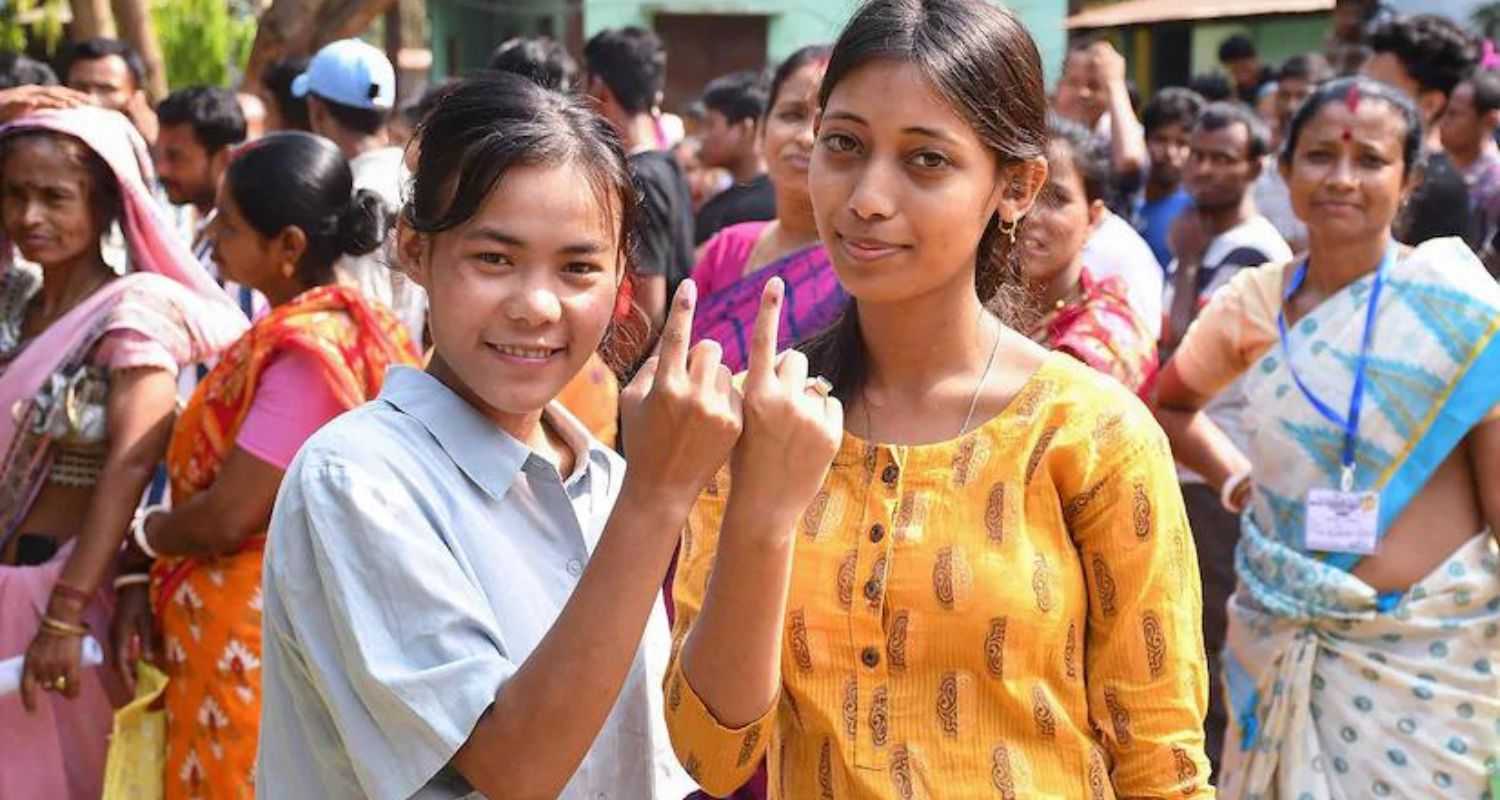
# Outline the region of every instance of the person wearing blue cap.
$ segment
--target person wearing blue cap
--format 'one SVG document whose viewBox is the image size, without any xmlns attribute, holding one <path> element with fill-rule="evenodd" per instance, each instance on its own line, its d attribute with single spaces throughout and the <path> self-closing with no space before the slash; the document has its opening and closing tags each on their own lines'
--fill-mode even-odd
<svg viewBox="0 0 1500 800">
<path fill-rule="evenodd" d="M 305 71 L 291 82 L 292 95 L 306 100 L 311 131 L 334 142 L 349 161 L 356 189 L 368 189 L 381 196 L 393 216 L 401 207 L 407 177 L 401 148 L 392 146 L 386 126 L 395 103 L 395 70 L 383 51 L 358 39 L 344 39 L 326 45 L 313 56 Z M 360 289 L 366 296 L 391 308 L 406 326 L 415 341 L 421 341 L 426 316 L 426 298 L 421 289 L 397 271 L 388 268 L 381 250 L 371 255 L 343 258 L 338 267 L 340 282 Z"/>
</svg>

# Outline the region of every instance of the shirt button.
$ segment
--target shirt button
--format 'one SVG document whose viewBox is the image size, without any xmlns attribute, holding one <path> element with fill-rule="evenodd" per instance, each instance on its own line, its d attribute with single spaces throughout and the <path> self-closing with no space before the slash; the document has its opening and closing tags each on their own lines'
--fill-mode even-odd
<svg viewBox="0 0 1500 800">
<path fill-rule="evenodd" d="M 883 525 L 877 522 L 870 530 L 869 535 L 870 541 L 877 544 L 883 540 L 885 533 L 885 529 Z"/>
<path fill-rule="evenodd" d="M 566 568 L 569 574 L 575 577 L 579 576 L 583 570 L 583 565 L 581 561 L 575 559 L 569 561 L 566 566 Z"/>
<path fill-rule="evenodd" d="M 899 479 L 900 469 L 894 464 L 888 464 L 882 472 L 882 481 L 889 487 L 894 487 Z"/>
<path fill-rule="evenodd" d="M 878 666 L 880 657 L 878 649 L 873 646 L 868 646 L 862 652 L 861 659 L 863 664 L 867 667 L 872 669 Z"/>
</svg>

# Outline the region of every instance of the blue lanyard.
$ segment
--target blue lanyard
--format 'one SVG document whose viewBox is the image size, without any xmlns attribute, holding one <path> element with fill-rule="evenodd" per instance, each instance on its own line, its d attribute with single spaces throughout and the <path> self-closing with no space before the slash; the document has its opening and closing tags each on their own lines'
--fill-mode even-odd
<svg viewBox="0 0 1500 800">
<path fill-rule="evenodd" d="M 1342 458 L 1342 490 L 1347 492 L 1353 489 L 1355 468 L 1355 451 L 1366 378 L 1368 358 L 1374 332 L 1376 313 L 1386 273 L 1394 265 L 1398 247 L 1392 241 L 1377 268 L 1367 308 L 1360 354 L 1356 363 L 1355 378 L 1347 416 L 1341 416 L 1311 390 L 1298 373 L 1292 360 L 1285 314 L 1285 306 L 1305 282 L 1308 270 L 1308 261 L 1304 260 L 1298 268 L 1285 292 L 1282 310 L 1278 312 L 1277 320 L 1281 346 L 1288 371 L 1299 389 L 1320 415 L 1345 431 Z"/>
</svg>

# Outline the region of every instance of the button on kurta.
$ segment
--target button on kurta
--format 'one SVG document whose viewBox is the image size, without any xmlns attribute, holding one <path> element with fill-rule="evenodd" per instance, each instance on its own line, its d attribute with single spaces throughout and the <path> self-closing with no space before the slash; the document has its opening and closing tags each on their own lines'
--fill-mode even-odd
<svg viewBox="0 0 1500 800">
<path fill-rule="evenodd" d="M 871 646 L 864 649 L 861 656 L 862 663 L 867 667 L 872 669 L 879 665 L 879 650 L 875 647 Z"/>
<path fill-rule="evenodd" d="M 883 471 L 881 478 L 887 487 L 894 487 L 899 478 L 900 470 L 895 464 L 888 464 Z"/>
<path fill-rule="evenodd" d="M 873 578 L 864 585 L 864 594 L 867 600 L 873 602 L 879 599 L 881 592 L 881 585 L 879 580 Z"/>
<path fill-rule="evenodd" d="M 881 523 L 877 523 L 870 528 L 869 536 L 871 543 L 878 543 L 883 540 L 885 533 L 885 528 Z"/>
</svg>

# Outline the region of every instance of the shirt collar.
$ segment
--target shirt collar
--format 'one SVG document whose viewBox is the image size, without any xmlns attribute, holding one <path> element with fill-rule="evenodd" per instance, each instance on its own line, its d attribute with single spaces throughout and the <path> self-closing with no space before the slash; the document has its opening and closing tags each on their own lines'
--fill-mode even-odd
<svg viewBox="0 0 1500 800">
<path fill-rule="evenodd" d="M 530 448 L 499 428 L 441 382 L 423 370 L 397 365 L 386 376 L 380 399 L 421 423 L 464 474 L 495 500 L 503 498 L 533 453 Z M 587 465 L 608 465 L 608 460 L 601 446 L 574 417 L 554 401 L 544 412 L 554 428 L 574 452 L 577 463 L 576 473 Z"/>
</svg>

